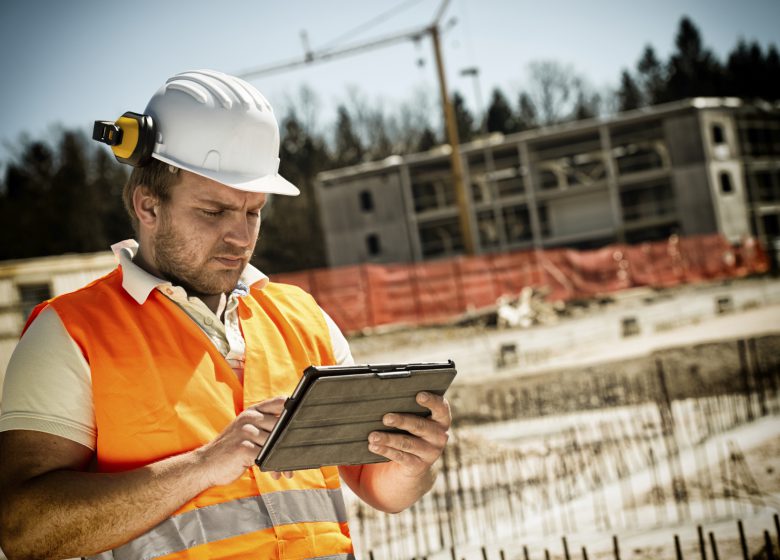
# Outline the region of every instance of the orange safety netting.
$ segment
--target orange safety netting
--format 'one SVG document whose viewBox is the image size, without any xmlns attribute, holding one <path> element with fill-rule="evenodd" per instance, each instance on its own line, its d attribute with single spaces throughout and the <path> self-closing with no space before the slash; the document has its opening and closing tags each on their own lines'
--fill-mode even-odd
<svg viewBox="0 0 780 560">
<path fill-rule="evenodd" d="M 428 324 L 457 318 L 467 311 L 494 306 L 500 296 L 517 296 L 524 287 L 529 286 L 547 291 L 551 301 L 593 297 L 629 288 L 644 286 L 660 288 L 712 280 L 731 278 L 766 272 L 769 267 L 767 255 L 752 237 L 735 247 L 718 235 L 683 238 L 672 236 L 668 240 L 634 245 L 617 244 L 590 251 L 563 249 L 517 251 L 499 254 L 456 258 L 413 264 L 359 265 L 275 275 L 273 281 L 298 285 L 313 295 L 322 307 L 345 332 L 355 332 L 367 327 L 392 324 Z"/>
</svg>

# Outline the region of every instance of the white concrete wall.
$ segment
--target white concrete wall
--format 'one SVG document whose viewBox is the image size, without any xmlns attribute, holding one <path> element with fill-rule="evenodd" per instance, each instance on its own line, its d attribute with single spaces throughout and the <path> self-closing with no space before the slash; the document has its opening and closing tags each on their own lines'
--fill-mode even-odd
<svg viewBox="0 0 780 560">
<path fill-rule="evenodd" d="M 731 337 L 755 335 L 759 332 L 779 332 L 780 324 L 776 319 L 780 311 L 780 280 L 756 279 L 685 287 L 655 295 L 654 302 L 644 304 L 641 298 L 655 294 L 652 290 L 645 290 L 612 304 L 601 310 L 595 310 L 574 318 L 564 319 L 556 325 L 494 330 L 480 328 L 464 329 L 431 329 L 408 337 L 387 334 L 383 345 L 379 339 L 356 339 L 350 342 L 356 363 L 400 363 L 412 361 L 439 361 L 454 360 L 458 369 L 458 382 L 476 382 L 489 376 L 528 373 L 550 367 L 574 366 L 645 354 L 655 349 Z M 496 357 L 503 344 L 515 344 L 519 361 L 509 368 L 496 367 Z M 622 320 L 634 316 L 639 324 L 639 335 L 624 338 L 622 331 Z M 718 297 L 731 297 L 734 313 L 718 315 L 717 302 Z M 712 322 L 713 328 L 698 328 Z"/>
<path fill-rule="evenodd" d="M 708 167 L 709 178 L 712 189 L 713 206 L 718 224 L 718 231 L 733 243 L 737 243 L 746 236 L 750 235 L 750 226 L 748 220 L 748 197 L 741 163 L 735 159 L 731 161 L 715 161 L 710 163 Z M 730 178 L 732 190 L 729 194 L 721 191 L 721 173 L 726 173 Z"/>
<path fill-rule="evenodd" d="M 597 230 L 601 230 L 614 226 L 608 191 L 589 193 L 575 196 L 573 193 L 565 198 L 555 199 L 547 201 L 552 237 L 584 234 Z"/>
</svg>

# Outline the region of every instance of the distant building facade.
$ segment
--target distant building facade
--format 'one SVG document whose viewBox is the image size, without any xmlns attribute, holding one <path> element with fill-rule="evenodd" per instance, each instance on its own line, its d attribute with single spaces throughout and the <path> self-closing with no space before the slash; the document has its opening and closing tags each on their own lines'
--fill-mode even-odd
<svg viewBox="0 0 780 560">
<path fill-rule="evenodd" d="M 37 304 L 52 297 L 78 289 L 109 272 L 116 267 L 116 260 L 111 250 L 92 254 L 68 254 L 56 256 L 4 261 L 0 263 L 0 390 L 8 362 L 17 342 L 21 331 L 30 313 Z"/>
<path fill-rule="evenodd" d="M 494 135 L 461 146 L 468 212 L 477 253 L 564 246 L 590 248 L 617 242 L 635 243 L 678 235 L 720 233 L 734 243 L 747 236 L 755 236 L 771 249 L 773 240 L 780 239 L 780 105 L 750 104 L 734 98 L 697 98 L 624 113 L 605 120 L 591 119 L 504 136 Z M 436 150 L 320 173 L 316 187 L 330 267 L 362 263 L 415 262 L 463 253 L 463 242 L 446 145 Z"/>
</svg>

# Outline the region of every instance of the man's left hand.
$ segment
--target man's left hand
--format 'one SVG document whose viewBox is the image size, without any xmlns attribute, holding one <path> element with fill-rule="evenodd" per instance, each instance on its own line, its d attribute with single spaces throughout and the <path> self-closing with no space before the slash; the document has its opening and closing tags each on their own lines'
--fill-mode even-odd
<svg viewBox="0 0 780 560">
<path fill-rule="evenodd" d="M 407 431 L 410 434 L 403 434 L 383 432 L 372 432 L 369 436 L 369 450 L 390 460 L 397 465 L 403 475 L 417 478 L 428 472 L 435 461 L 440 457 L 449 438 L 448 430 L 451 424 L 451 414 L 449 404 L 445 398 L 431 393 L 422 392 L 417 394 L 416 401 L 431 411 L 431 416 L 426 418 L 410 414 L 394 413 L 386 414 L 383 419 L 385 425 Z"/>
</svg>

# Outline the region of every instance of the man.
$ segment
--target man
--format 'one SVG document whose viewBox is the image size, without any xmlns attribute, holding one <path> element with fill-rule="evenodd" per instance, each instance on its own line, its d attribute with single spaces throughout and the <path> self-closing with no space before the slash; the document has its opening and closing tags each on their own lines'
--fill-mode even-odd
<svg viewBox="0 0 780 560">
<path fill-rule="evenodd" d="M 121 127 L 102 130 L 120 160 L 136 165 L 123 194 L 139 239 L 114 245 L 120 267 L 86 287 L 43 304 L 35 310 L 7 369 L 0 421 L 0 544 L 9 558 L 97 556 L 101 558 L 353 558 L 339 485 L 339 476 L 364 502 L 389 513 L 409 507 L 434 484 L 432 466 L 443 451 L 451 418 L 446 400 L 435 395 L 418 394 L 418 402 L 432 411 L 429 420 L 402 414 L 386 415 L 385 424 L 409 430 L 412 436 L 373 432 L 365 445 L 391 462 L 359 466 L 315 469 L 281 474 L 262 473 L 252 464 L 302 371 L 309 364 L 351 363 L 350 351 L 340 331 L 308 295 L 294 287 L 274 284 L 248 263 L 258 237 L 261 212 L 269 193 L 296 195 L 297 189 L 278 175 L 279 132 L 270 105 L 250 84 L 219 72 L 199 71 L 176 75 L 156 92 L 143 115 L 126 114 Z"/>
</svg>

